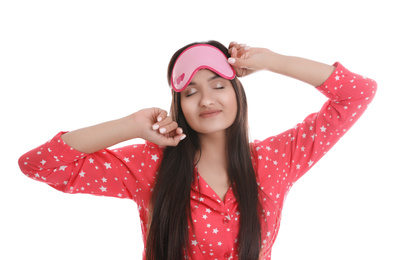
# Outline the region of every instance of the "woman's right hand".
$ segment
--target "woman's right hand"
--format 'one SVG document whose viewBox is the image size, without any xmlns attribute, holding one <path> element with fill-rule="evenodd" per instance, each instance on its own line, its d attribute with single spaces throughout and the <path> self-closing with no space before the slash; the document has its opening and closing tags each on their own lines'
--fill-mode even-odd
<svg viewBox="0 0 395 260">
<path fill-rule="evenodd" d="M 229 64 L 234 68 L 238 77 L 246 76 L 256 71 L 269 69 L 271 63 L 276 54 L 268 49 L 264 48 L 252 48 L 243 44 L 239 44 L 235 42 L 231 42 L 228 49 L 229 55 L 231 56 L 228 60 Z"/>
<path fill-rule="evenodd" d="M 166 111 L 159 108 L 146 108 L 138 111 L 130 115 L 129 118 L 132 122 L 132 126 L 137 129 L 137 137 L 156 144 L 163 146 L 176 146 L 182 140 L 186 137 L 182 129 L 178 126 L 177 122 L 173 121 Z"/>
</svg>

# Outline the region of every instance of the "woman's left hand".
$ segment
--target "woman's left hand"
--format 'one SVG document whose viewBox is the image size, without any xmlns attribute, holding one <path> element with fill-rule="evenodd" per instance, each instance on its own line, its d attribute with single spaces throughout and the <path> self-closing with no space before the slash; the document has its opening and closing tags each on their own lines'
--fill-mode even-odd
<svg viewBox="0 0 395 260">
<path fill-rule="evenodd" d="M 234 68 L 238 77 L 246 76 L 256 71 L 263 70 L 267 69 L 269 60 L 273 53 L 269 49 L 261 48 L 252 48 L 244 44 L 239 44 L 235 42 L 231 42 L 229 46 L 228 51 L 231 57 L 228 60 L 229 64 Z"/>
</svg>

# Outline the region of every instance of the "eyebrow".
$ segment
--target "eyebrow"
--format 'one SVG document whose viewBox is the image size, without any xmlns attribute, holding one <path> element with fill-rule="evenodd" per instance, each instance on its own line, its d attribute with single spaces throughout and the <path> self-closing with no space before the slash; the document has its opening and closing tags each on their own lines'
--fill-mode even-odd
<svg viewBox="0 0 395 260">
<path fill-rule="evenodd" d="M 220 76 L 216 74 L 217 75 L 215 75 L 207 80 L 207 82 L 209 82 L 213 80 L 222 77 Z M 192 81 L 191 81 L 188 86 L 192 86 L 197 84 L 196 83 Z"/>
</svg>

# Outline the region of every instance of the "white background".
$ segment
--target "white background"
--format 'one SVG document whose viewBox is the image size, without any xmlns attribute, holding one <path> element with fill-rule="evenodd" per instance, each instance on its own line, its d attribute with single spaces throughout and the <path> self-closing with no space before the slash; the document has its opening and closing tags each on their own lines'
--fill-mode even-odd
<svg viewBox="0 0 395 260">
<path fill-rule="evenodd" d="M 321 1 L 306 0 L 292 1 L 126 1 L 45 1 L 41 0 L 29 1 L 7 0 L 0 3 L 0 111 L 1 115 L 0 196 L 0 259 L 141 259 L 142 243 L 139 219 L 134 202 L 112 198 L 63 194 L 41 183 L 32 181 L 20 172 L 17 163 L 19 156 L 49 139 L 61 130 L 70 130 L 125 116 L 142 108 L 154 106 L 169 109 L 170 93 L 166 80 L 167 63 L 174 52 L 190 42 L 213 39 L 227 44 L 233 40 L 254 46 L 266 47 L 282 54 L 299 56 L 331 64 L 337 60 L 354 72 L 375 79 L 379 85 L 378 93 L 366 113 L 334 148 L 295 185 L 286 202 L 280 232 L 273 249 L 273 260 L 288 259 L 395 259 L 394 238 L 394 137 L 394 29 L 393 8 L 389 1 L 351 1 L 343 0 Z M 300 82 L 267 72 L 262 72 L 242 79 L 249 99 L 251 139 L 263 139 L 292 127 L 307 115 L 320 109 L 325 99 L 318 91 Z"/>
</svg>

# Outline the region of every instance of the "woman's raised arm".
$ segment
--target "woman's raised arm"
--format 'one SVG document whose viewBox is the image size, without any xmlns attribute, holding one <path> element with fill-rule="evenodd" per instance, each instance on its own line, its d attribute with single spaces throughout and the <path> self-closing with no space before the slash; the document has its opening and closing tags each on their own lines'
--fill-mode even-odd
<svg viewBox="0 0 395 260">
<path fill-rule="evenodd" d="M 317 87 L 321 85 L 332 73 L 335 69 L 335 67 L 330 65 L 298 57 L 288 56 L 279 54 L 264 48 L 253 48 L 240 44 L 231 43 L 229 47 L 229 53 L 231 56 L 229 62 L 236 70 L 237 75 L 241 77 L 251 74 L 253 72 L 261 70 L 266 70 L 294 78 L 314 86 Z"/>
<path fill-rule="evenodd" d="M 124 141 L 136 138 L 141 138 L 156 144 L 166 146 L 175 146 L 186 136 L 182 134 L 182 129 L 178 127 L 177 123 L 172 121 L 165 110 L 162 110 L 158 108 L 150 108 L 148 109 L 144 109 L 123 118 L 72 131 L 61 136 L 62 140 L 71 147 L 83 153 L 92 153 L 106 148 Z"/>
</svg>

